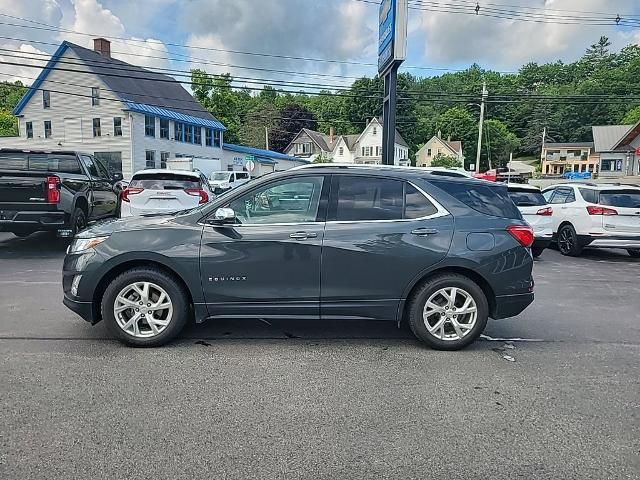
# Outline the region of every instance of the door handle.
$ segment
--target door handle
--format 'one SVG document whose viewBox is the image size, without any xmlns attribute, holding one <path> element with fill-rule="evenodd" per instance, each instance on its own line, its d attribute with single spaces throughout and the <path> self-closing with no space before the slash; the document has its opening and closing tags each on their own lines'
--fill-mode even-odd
<svg viewBox="0 0 640 480">
<path fill-rule="evenodd" d="M 317 233 L 311 232 L 297 232 L 290 234 L 289 238 L 299 240 L 304 240 L 310 238 L 315 238 L 317 237 Z"/>
<path fill-rule="evenodd" d="M 436 229 L 432 228 L 419 228 L 414 230 L 413 231 L 412 229 L 411 234 L 419 236 L 424 236 L 433 235 L 438 233 L 440 232 Z"/>
</svg>

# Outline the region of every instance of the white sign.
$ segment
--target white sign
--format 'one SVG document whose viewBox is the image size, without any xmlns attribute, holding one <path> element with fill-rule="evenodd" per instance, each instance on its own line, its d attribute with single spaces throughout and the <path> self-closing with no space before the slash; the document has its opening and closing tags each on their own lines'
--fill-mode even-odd
<svg viewBox="0 0 640 480">
<path fill-rule="evenodd" d="M 408 18 L 408 0 L 383 0 L 380 5 L 379 14 L 379 23 L 378 60 L 379 73 L 383 73 L 395 62 L 400 62 L 406 59 L 407 24 Z"/>
<path fill-rule="evenodd" d="M 245 165 L 248 171 L 253 172 L 256 166 L 255 162 L 252 160 L 248 160 Z"/>
</svg>

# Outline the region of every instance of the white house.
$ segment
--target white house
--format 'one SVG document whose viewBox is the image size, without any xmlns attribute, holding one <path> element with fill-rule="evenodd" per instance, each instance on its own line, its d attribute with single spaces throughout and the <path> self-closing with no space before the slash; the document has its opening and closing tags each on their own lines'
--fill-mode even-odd
<svg viewBox="0 0 640 480">
<path fill-rule="evenodd" d="M 290 143 L 285 150 L 286 154 L 314 161 L 318 156 L 323 155 L 337 163 L 376 164 L 382 164 L 382 138 L 383 128 L 379 119 L 373 118 L 369 122 L 362 133 L 358 135 L 343 135 L 337 136 L 333 134 L 333 127 L 328 135 L 308 129 L 302 129 Z M 409 146 L 396 129 L 395 136 L 395 146 L 394 165 L 407 165 Z"/>
<path fill-rule="evenodd" d="M 109 41 L 101 38 L 94 40 L 94 50 L 87 49 L 66 41 L 62 43 L 26 94 L 14 109 L 14 114 L 18 117 L 19 137 L 0 138 L 0 147 L 75 150 L 91 153 L 105 161 L 115 171 L 120 171 L 127 177 L 144 168 L 162 168 L 166 159 L 177 156 L 195 156 L 203 158 L 221 159 L 224 127 L 173 78 L 111 58 Z"/>
</svg>

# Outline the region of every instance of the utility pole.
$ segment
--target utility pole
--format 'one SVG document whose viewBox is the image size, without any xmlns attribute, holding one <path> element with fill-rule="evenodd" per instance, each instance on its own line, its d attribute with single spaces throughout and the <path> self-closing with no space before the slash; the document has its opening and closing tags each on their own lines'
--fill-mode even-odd
<svg viewBox="0 0 640 480">
<path fill-rule="evenodd" d="M 265 126 L 265 149 L 268 150 L 269 150 L 269 143 L 268 128 L 269 127 Z"/>
<path fill-rule="evenodd" d="M 542 163 L 544 159 L 544 147 L 546 139 L 546 125 L 543 130 L 542 138 L 541 157 L 540 155 L 541 162 L 540 166 L 542 170 Z"/>
<path fill-rule="evenodd" d="M 482 100 L 481 98 L 480 112 L 479 131 L 478 138 L 477 151 L 475 169 L 476 173 L 480 173 L 480 161 L 482 142 L 482 137 L 484 117 L 485 106 L 485 102 L 488 94 L 486 87 L 486 82 L 483 80 Z"/>
</svg>

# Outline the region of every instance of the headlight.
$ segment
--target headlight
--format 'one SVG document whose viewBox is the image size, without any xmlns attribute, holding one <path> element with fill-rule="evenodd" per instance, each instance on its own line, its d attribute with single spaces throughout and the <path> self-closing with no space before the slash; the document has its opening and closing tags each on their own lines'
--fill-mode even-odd
<svg viewBox="0 0 640 480">
<path fill-rule="evenodd" d="M 67 251 L 68 255 L 69 254 L 77 253 L 92 249 L 109 238 L 108 236 L 101 236 L 103 237 L 81 238 L 77 238 L 73 240 Z"/>
</svg>

